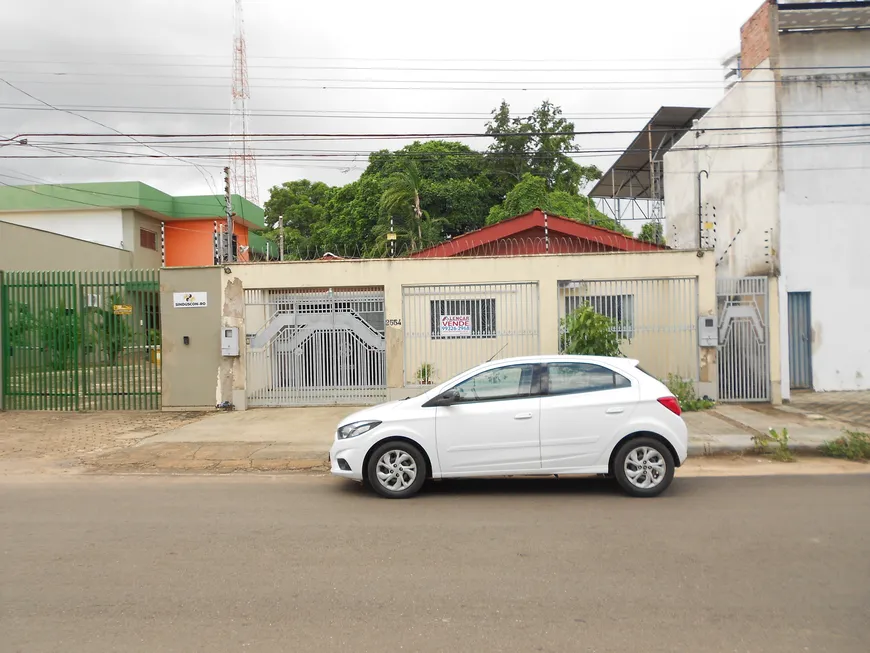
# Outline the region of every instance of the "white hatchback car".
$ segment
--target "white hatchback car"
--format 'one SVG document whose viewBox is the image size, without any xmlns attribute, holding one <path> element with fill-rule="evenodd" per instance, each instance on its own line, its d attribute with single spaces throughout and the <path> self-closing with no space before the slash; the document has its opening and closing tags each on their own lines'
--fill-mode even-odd
<svg viewBox="0 0 870 653">
<path fill-rule="evenodd" d="M 365 481 L 383 497 L 404 498 L 416 494 L 428 478 L 442 478 L 529 475 L 598 474 L 612 475 L 629 495 L 641 497 L 657 496 L 671 484 L 675 469 L 687 458 L 688 432 L 677 400 L 664 384 L 639 369 L 636 360 L 585 356 L 538 356 L 489 362 L 459 375 L 420 396 L 373 407 L 350 416 L 339 424 L 330 456 L 332 474 L 358 481 Z"/>
</svg>

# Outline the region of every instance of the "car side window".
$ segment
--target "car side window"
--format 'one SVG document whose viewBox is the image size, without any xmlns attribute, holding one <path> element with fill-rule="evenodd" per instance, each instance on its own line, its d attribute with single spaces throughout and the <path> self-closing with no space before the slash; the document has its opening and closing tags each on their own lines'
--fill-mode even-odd
<svg viewBox="0 0 870 653">
<path fill-rule="evenodd" d="M 534 372 L 534 365 L 516 365 L 488 370 L 462 382 L 453 388 L 459 395 L 459 402 L 465 402 L 486 401 L 530 397 Z"/>
<path fill-rule="evenodd" d="M 548 365 L 549 377 L 549 395 L 557 395 L 601 391 L 628 387 L 632 384 L 626 377 L 612 370 L 591 363 L 556 363 Z"/>
</svg>

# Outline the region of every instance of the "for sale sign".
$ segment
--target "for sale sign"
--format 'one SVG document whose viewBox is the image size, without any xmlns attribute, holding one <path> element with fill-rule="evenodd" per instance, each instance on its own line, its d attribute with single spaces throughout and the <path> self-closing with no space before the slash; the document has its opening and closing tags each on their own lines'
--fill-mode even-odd
<svg viewBox="0 0 870 653">
<path fill-rule="evenodd" d="M 471 315 L 442 315 L 440 321 L 440 335 L 453 337 L 458 336 L 472 336 L 472 324 Z"/>
</svg>

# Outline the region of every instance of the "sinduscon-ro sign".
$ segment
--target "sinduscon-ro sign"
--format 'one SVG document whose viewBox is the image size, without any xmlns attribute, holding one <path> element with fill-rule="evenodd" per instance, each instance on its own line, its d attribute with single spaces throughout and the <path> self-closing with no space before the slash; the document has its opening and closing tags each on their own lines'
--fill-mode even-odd
<svg viewBox="0 0 870 653">
<path fill-rule="evenodd" d="M 173 294 L 173 308 L 200 308 L 207 307 L 207 292 L 178 292 Z"/>
</svg>

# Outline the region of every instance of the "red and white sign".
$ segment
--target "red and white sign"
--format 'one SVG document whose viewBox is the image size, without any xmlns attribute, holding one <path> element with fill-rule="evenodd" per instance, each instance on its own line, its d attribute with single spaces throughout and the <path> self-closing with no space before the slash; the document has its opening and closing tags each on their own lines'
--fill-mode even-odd
<svg viewBox="0 0 870 653">
<path fill-rule="evenodd" d="M 440 336 L 468 336 L 472 335 L 472 320 L 471 315 L 442 315 L 440 321 Z"/>
</svg>

